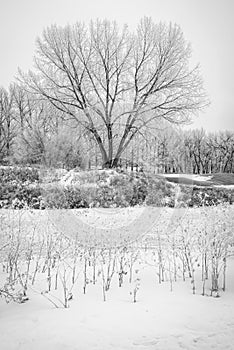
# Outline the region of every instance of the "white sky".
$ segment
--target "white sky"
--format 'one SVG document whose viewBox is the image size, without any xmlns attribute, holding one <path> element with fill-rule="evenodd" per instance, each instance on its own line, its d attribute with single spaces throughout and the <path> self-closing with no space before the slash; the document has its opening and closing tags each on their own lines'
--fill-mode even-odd
<svg viewBox="0 0 234 350">
<path fill-rule="evenodd" d="M 154 21 L 169 21 L 178 23 L 181 27 L 187 40 L 191 42 L 193 50 L 192 61 L 201 65 L 205 86 L 211 102 L 210 106 L 194 123 L 194 127 L 202 127 L 209 131 L 230 129 L 234 130 L 234 26 L 233 22 L 234 16 L 234 0 L 117 0 L 115 2 L 104 0 L 0 0 L 0 86 L 7 87 L 17 73 L 17 67 L 27 70 L 32 67 L 32 58 L 34 53 L 36 37 L 41 35 L 43 28 L 53 23 L 63 25 L 80 21 L 88 21 L 92 18 L 104 18 L 113 19 L 120 23 L 128 23 L 130 27 L 134 27 L 144 15 L 151 16 Z"/>
</svg>

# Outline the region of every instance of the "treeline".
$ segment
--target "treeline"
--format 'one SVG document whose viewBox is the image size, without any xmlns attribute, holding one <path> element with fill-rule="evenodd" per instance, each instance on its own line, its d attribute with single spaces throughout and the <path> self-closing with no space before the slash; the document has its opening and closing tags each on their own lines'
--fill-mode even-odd
<svg viewBox="0 0 234 350">
<path fill-rule="evenodd" d="M 80 123 L 76 123 L 74 119 L 69 120 L 69 114 L 60 111 L 51 104 L 26 91 L 24 87 L 13 83 L 8 90 L 0 88 L 0 164 L 40 165 L 51 167 L 59 167 L 69 169 L 76 167 L 87 168 L 97 168 L 102 166 L 102 158 L 97 143 L 90 133 L 85 132 Z M 186 131 L 164 122 L 155 124 L 155 128 L 148 128 L 135 136 L 117 164 L 121 167 L 139 171 L 142 170 L 157 173 L 190 173 L 205 174 L 213 172 L 225 172 L 230 173 L 234 172 L 234 132 L 229 131 L 213 133 L 206 133 L 203 129 Z M 104 132 L 102 136 L 105 143 L 105 136 Z"/>
<path fill-rule="evenodd" d="M 28 92 L 21 86 L 14 84 L 8 89 L 0 88 L 0 164 L 41 165 L 52 167 L 73 168 L 82 164 L 83 151 L 82 144 L 85 144 L 84 140 L 85 136 L 77 126 L 73 120 L 72 125 L 66 116 L 51 104 Z"/>
<path fill-rule="evenodd" d="M 187 130 L 178 129 L 173 126 L 165 126 L 160 130 L 154 131 L 155 135 L 148 131 L 142 136 L 134 141 L 127 155 L 127 159 L 135 160 L 135 163 L 148 170 L 155 173 L 185 173 L 204 174 L 220 172 L 230 173 L 234 172 L 234 132 L 230 131 L 222 131 L 214 133 L 206 133 L 203 129 Z"/>
</svg>

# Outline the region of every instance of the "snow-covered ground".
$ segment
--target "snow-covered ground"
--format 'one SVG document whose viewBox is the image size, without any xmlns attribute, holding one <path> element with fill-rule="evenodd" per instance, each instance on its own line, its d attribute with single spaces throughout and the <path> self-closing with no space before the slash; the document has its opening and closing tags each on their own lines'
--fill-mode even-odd
<svg viewBox="0 0 234 350">
<path fill-rule="evenodd" d="M 182 177 L 180 178 L 185 178 L 195 181 L 193 180 L 198 181 L 206 181 L 211 180 L 212 176 L 211 174 L 211 176 L 207 176 L 206 174 L 206 176 L 194 174 L 160 174 L 160 176 L 163 176 L 168 178 L 172 177 L 173 178 L 177 178 L 175 177 L 179 178 Z"/>
<path fill-rule="evenodd" d="M 212 175 L 206 175 L 188 174 L 160 174 L 160 176 L 168 178 L 185 178 L 191 180 L 195 182 L 197 181 L 202 182 L 212 181 Z M 220 188 L 231 189 L 229 190 L 234 189 L 234 185 L 213 185 L 215 187 Z"/>
<path fill-rule="evenodd" d="M 173 256 L 173 242 L 178 238 L 171 235 L 175 225 L 183 225 L 182 220 L 186 222 L 184 235 L 193 248 L 193 240 L 205 230 L 214 237 L 217 244 L 216 230 L 220 225 L 229 238 L 227 227 L 228 219 L 232 217 L 234 206 L 227 209 L 220 207 L 215 208 L 174 210 L 168 207 L 158 211 L 158 208 L 115 209 L 91 209 L 76 211 L 69 211 L 69 215 L 60 221 L 58 213 L 49 217 L 46 211 L 39 212 L 1 211 L 8 224 L 16 215 L 18 224 L 21 217 L 24 231 L 31 231 L 31 236 L 23 239 L 22 247 L 26 241 L 32 242 L 32 231 L 37 237 L 44 230 L 58 228 L 64 229 L 72 221 L 86 232 L 87 226 L 96 228 L 104 229 L 105 234 L 110 234 L 111 221 L 120 232 L 125 227 L 140 225 L 151 227 L 151 231 L 143 237 L 156 238 L 159 232 L 161 241 L 166 236 L 167 246 L 162 246 L 164 258 L 170 257 L 165 266 L 165 282 L 159 283 L 158 266 L 157 262 L 159 250 L 150 249 L 140 246 L 140 253 L 133 268 L 133 276 L 130 284 L 129 280 L 130 272 L 123 276 L 124 284 L 119 288 L 119 266 L 115 271 L 110 288 L 106 293 L 106 302 L 103 301 L 103 284 L 101 267 L 97 264 L 95 285 L 92 280 L 93 266 L 88 266 L 86 293 L 83 293 L 84 281 L 84 254 L 90 254 L 87 247 L 78 251 L 78 256 L 82 255 L 82 262 L 78 261 L 76 275 L 77 281 L 72 287 L 72 298 L 68 303 L 70 308 L 56 307 L 49 301 L 61 306 L 63 299 L 63 276 L 67 278 L 70 285 L 73 263 L 68 251 L 74 248 L 70 245 L 59 247 L 62 242 L 56 234 L 54 242 L 58 245 L 53 246 L 53 253 L 68 257 L 68 264 L 64 266 L 65 260 L 58 263 L 68 269 L 65 276 L 60 269 L 58 280 L 58 289 L 53 288 L 55 284 L 56 264 L 52 274 L 52 287 L 49 293 L 45 292 L 48 286 L 47 272 L 39 271 L 35 284 L 28 282 L 28 294 L 29 300 L 22 304 L 11 302 L 7 304 L 3 298 L 0 299 L 0 350 L 7 350 L 110 350 L 175 350 L 180 349 L 195 350 L 232 350 L 234 342 L 234 259 L 233 254 L 227 259 L 226 282 L 226 292 L 222 291 L 223 283 L 222 279 L 223 267 L 221 268 L 220 297 L 210 297 L 211 279 L 206 282 L 205 296 L 202 296 L 201 265 L 193 253 L 192 259 L 195 271 L 196 291 L 195 296 L 192 290 L 193 284 L 186 271 L 186 280 L 183 281 L 178 255 L 181 251 L 177 250 Z M 178 261 L 176 269 L 177 277 L 175 283 L 173 272 L 174 257 Z M 104 260 L 99 260 L 108 268 L 108 248 Z M 50 244 L 51 232 L 47 232 L 46 250 Z M 1 265 L 0 278 L 0 288 L 3 281 L 4 273 Z M 121 254 L 117 253 L 116 264 L 120 264 Z M 135 304 L 133 300 L 136 285 L 138 289 Z M 32 220 L 35 224 L 35 232 L 29 224 Z M 30 245 L 25 244 L 26 250 L 30 252 Z M 169 261 L 172 270 L 167 270 Z M 156 217 L 156 221 L 152 221 L 152 215 Z M 211 233 L 208 229 L 209 225 L 212 225 Z M 189 227 L 192 233 L 187 236 Z M 0 247 L 5 246 L 3 240 Z M 131 257 L 131 249 L 127 252 Z M 98 247 L 100 253 L 103 249 Z M 37 260 L 33 260 L 34 266 Z"/>
<path fill-rule="evenodd" d="M 234 189 L 234 185 L 214 185 L 214 187 L 223 188 L 230 189 Z"/>
<path fill-rule="evenodd" d="M 229 280 L 227 287 L 227 291 L 217 298 L 192 294 L 190 283 L 181 281 L 173 284 L 173 289 L 171 293 L 169 283 L 158 284 L 155 271 L 151 266 L 141 272 L 141 284 L 138 296 L 138 301 L 134 304 L 130 292 L 132 287 L 127 283 L 119 289 L 116 280 L 108 294 L 106 302 L 102 302 L 101 287 L 97 285 L 88 286 L 86 295 L 79 291 L 75 299 L 71 301 L 68 309 L 57 309 L 41 295 L 30 289 L 29 294 L 30 300 L 24 304 L 6 303 L 0 299 L 0 314 L 1 350 L 39 350 L 43 349 L 58 350 L 107 350 L 111 349 L 126 350 L 134 349 L 141 350 L 152 349 L 169 350 L 186 349 L 209 350 L 213 349 L 222 350 L 233 350 L 234 335 L 234 262 L 232 259 L 228 268 Z"/>
</svg>

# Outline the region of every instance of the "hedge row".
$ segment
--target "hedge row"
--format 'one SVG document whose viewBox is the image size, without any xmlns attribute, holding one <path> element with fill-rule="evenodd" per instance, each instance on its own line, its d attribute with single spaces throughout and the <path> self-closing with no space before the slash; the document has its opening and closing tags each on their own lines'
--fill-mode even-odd
<svg viewBox="0 0 234 350">
<path fill-rule="evenodd" d="M 18 185 L 0 186 L 0 208 L 20 208 L 28 207 L 36 209 L 55 208 L 70 208 L 107 207 L 123 207 L 139 205 L 179 207 L 194 207 L 216 205 L 223 203 L 234 204 L 234 191 L 229 191 L 222 189 L 205 189 L 193 188 L 192 191 L 184 186 L 180 194 L 177 198 L 174 189 L 168 190 L 167 185 L 162 189 L 162 185 L 158 186 L 151 186 L 150 191 L 145 192 L 141 187 L 133 187 L 129 185 L 122 187 L 111 188 L 107 186 L 97 187 L 90 186 L 82 187 L 69 186 L 64 188 L 60 186 L 53 185 L 43 188 L 40 186 L 30 186 Z"/>
<path fill-rule="evenodd" d="M 36 209 L 53 208 L 77 208 L 100 207 L 123 207 L 141 205 L 179 207 L 198 207 L 204 205 L 209 206 L 224 203 L 228 203 L 232 204 L 234 201 L 234 190 L 216 187 L 210 188 L 203 188 L 172 184 L 163 179 L 136 174 L 125 174 L 121 173 L 112 175 L 108 178 L 107 174 L 98 175 L 96 180 L 77 185 L 62 186 L 57 183 L 49 184 L 45 185 L 38 182 L 39 177 L 37 171 L 33 169 L 23 169 L 21 173 L 19 169 L 11 170 L 0 173 L 1 178 L 0 185 L 0 208 L 19 208 L 28 207 Z M 93 174 L 91 179 L 94 179 Z"/>
<path fill-rule="evenodd" d="M 39 174 L 38 170 L 34 168 L 24 167 L 2 167 L 4 166 L 0 167 L 0 184 L 3 183 L 10 183 L 14 182 L 19 183 L 34 183 L 39 181 Z"/>
</svg>

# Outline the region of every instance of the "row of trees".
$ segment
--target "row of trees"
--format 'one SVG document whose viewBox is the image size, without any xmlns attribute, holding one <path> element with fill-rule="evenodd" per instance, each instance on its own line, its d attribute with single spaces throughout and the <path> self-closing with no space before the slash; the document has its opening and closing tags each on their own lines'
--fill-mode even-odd
<svg viewBox="0 0 234 350">
<path fill-rule="evenodd" d="M 68 121 L 64 123 L 64 115 L 47 102 L 37 98 L 25 90 L 25 87 L 17 84 L 12 84 L 8 90 L 0 88 L 0 163 L 33 164 L 43 164 L 49 166 L 73 167 L 81 165 L 81 155 L 82 151 L 81 140 L 81 130 Z"/>
<path fill-rule="evenodd" d="M 144 134 L 140 134 L 135 137 L 128 149 L 124 151 L 119 163 L 120 166 L 137 170 L 141 170 L 157 173 L 186 173 L 205 174 L 219 172 L 233 173 L 234 169 L 234 132 L 228 131 L 223 131 L 212 133 L 208 133 L 202 129 L 186 130 L 173 126 L 164 123 L 157 132 L 146 130 Z M 97 155 L 98 153 L 94 141 L 89 153 L 91 164 L 96 167 L 101 165 L 101 159 Z"/>
<path fill-rule="evenodd" d="M 215 172 L 234 172 L 234 133 L 229 131 L 222 131 L 214 133 L 207 133 L 202 129 L 191 130 L 187 131 L 173 127 L 166 127 L 159 131 L 156 136 L 154 135 L 150 138 L 147 134 L 143 141 L 139 143 L 141 147 L 134 152 L 141 163 L 146 165 L 147 169 L 156 172 L 173 173 L 188 173 L 205 174 Z"/>
<path fill-rule="evenodd" d="M 88 168 L 102 166 L 103 159 L 94 136 L 88 132 L 73 120 L 69 120 L 64 112 L 60 111 L 49 103 L 26 91 L 25 86 L 12 84 L 7 92 L 4 88 L 0 88 L 0 161 L 24 164 L 42 164 L 48 166 L 71 168 L 78 166 Z M 146 128 L 143 132 L 137 134 L 129 145 L 123 152 L 119 161 L 119 166 L 148 170 L 152 172 L 200 173 L 221 172 L 234 172 L 234 132 L 207 133 L 203 130 L 184 131 L 168 122 L 161 122 L 153 129 Z M 104 130 L 101 134 L 103 142 L 107 142 Z"/>
<path fill-rule="evenodd" d="M 36 163 L 71 168 L 77 166 L 113 167 L 120 166 L 143 167 L 155 172 L 182 172 L 205 173 L 221 171 L 226 172 L 233 172 L 234 137 L 233 133 L 227 132 L 207 135 L 202 129 L 189 132 L 182 131 L 176 127 L 190 120 L 192 115 L 198 112 L 206 106 L 207 102 L 198 66 L 191 69 L 189 63 L 191 48 L 184 38 L 181 29 L 176 25 L 156 24 L 149 18 L 143 18 L 134 32 L 130 32 L 126 26 L 120 30 L 115 22 L 101 21 L 91 22 L 89 26 L 79 23 L 62 28 L 54 25 L 44 30 L 42 37 L 37 40 L 37 50 L 35 58 L 35 70 L 27 73 L 20 72 L 17 84 L 12 84 L 8 90 L 0 88 L 0 161 L 11 158 L 14 162 L 31 164 Z"/>
<path fill-rule="evenodd" d="M 1 133 L 1 146 L 6 149 L 6 154 L 10 155 L 10 146 L 18 129 L 16 121 L 9 123 L 9 117 L 11 113 L 14 95 L 14 108 L 17 108 L 17 120 L 21 129 L 28 123 L 28 129 L 38 128 L 38 138 L 53 134 L 59 120 L 60 127 L 62 121 L 66 120 L 75 129 L 75 138 L 79 140 L 79 135 L 95 142 L 102 159 L 102 167 L 113 167 L 118 165 L 125 152 L 129 151 L 131 143 L 149 130 L 157 129 L 162 119 L 174 124 L 180 124 L 189 121 L 192 115 L 196 113 L 207 105 L 207 100 L 203 88 L 202 80 L 198 66 L 191 68 L 189 62 L 191 51 L 190 45 L 185 41 L 182 31 L 178 25 L 160 23 L 156 24 L 149 18 L 143 18 L 140 22 L 135 31 L 130 32 L 126 25 L 120 29 L 115 22 L 97 20 L 87 25 L 80 23 L 63 27 L 54 25 L 44 30 L 42 37 L 37 40 L 37 49 L 35 57 L 35 69 L 26 73 L 20 72 L 19 77 L 21 84 L 20 89 L 13 87 L 9 93 L 2 90 L 7 102 L 2 108 Z M 32 120 L 36 119 L 36 125 L 32 126 Z"/>
</svg>

